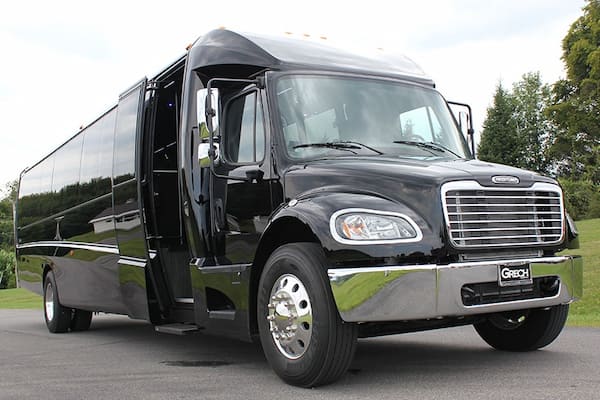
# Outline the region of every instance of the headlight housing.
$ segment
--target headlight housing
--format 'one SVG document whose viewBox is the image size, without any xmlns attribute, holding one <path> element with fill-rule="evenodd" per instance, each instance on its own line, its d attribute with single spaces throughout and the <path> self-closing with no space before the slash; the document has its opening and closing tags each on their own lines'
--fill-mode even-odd
<svg viewBox="0 0 600 400">
<path fill-rule="evenodd" d="M 422 232 L 414 221 L 409 217 L 403 214 L 391 212 L 356 208 L 357 209 L 345 209 L 335 212 L 330 219 L 330 231 L 335 240 L 341 243 L 358 245 L 365 244 L 385 244 L 414 242 L 422 240 Z"/>
</svg>

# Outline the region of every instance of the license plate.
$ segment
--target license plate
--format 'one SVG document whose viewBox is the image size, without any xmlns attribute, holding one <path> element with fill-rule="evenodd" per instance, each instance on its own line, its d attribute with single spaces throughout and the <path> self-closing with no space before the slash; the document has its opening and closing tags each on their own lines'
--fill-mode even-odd
<svg viewBox="0 0 600 400">
<path fill-rule="evenodd" d="M 531 271 L 531 268 L 529 264 L 520 264 L 516 265 L 498 265 L 498 280 L 499 286 L 503 287 L 507 286 L 526 285 L 533 283 Z"/>
</svg>

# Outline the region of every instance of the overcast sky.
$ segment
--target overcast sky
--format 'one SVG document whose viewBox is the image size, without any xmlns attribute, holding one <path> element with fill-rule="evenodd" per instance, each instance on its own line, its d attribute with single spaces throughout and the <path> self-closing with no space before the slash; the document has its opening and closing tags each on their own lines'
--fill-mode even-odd
<svg viewBox="0 0 600 400">
<path fill-rule="evenodd" d="M 240 31 L 274 34 L 289 32 L 327 37 L 331 42 L 345 47 L 382 48 L 386 51 L 403 53 L 418 63 L 436 82 L 438 88 L 447 99 L 470 103 L 473 107 L 476 127 L 481 125 L 499 80 L 508 88 L 526 72 L 540 71 L 544 81 L 551 83 L 564 76 L 561 43 L 571 24 L 582 14 L 583 0 L 509 0 L 327 1 L 323 0 L 285 1 L 204 1 L 105 0 L 101 2 L 53 0 L 20 0 L 5 4 L 0 18 L 0 48 L 2 52 L 0 67 L 0 185 L 19 177 L 20 171 L 36 162 L 116 103 L 119 94 L 144 76 L 152 76 L 185 52 L 185 46 L 204 33 L 221 26 Z"/>
</svg>

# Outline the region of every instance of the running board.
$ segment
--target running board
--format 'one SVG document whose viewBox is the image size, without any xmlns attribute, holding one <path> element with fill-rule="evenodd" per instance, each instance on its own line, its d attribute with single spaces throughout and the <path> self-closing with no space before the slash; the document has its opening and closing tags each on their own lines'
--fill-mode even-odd
<svg viewBox="0 0 600 400">
<path fill-rule="evenodd" d="M 171 324 L 157 325 L 154 327 L 156 332 L 163 333 L 178 335 L 182 336 L 193 333 L 198 332 L 199 330 L 198 326 L 194 324 L 173 323 Z"/>
<path fill-rule="evenodd" d="M 210 311 L 208 312 L 209 316 L 209 318 L 214 319 L 231 320 L 235 320 L 236 311 L 234 310 L 220 310 L 216 311 Z"/>
</svg>

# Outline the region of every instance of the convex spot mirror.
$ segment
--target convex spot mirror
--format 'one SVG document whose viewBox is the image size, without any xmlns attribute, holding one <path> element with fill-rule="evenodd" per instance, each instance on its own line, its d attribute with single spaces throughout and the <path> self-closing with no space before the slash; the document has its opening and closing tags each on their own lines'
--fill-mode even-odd
<svg viewBox="0 0 600 400">
<path fill-rule="evenodd" d="M 201 167 L 208 167 L 210 164 L 210 139 L 212 134 L 213 140 L 214 154 L 213 159 L 217 160 L 219 156 L 219 152 L 218 143 L 214 143 L 214 138 L 218 135 L 219 125 L 218 127 L 219 117 L 219 89 L 211 89 L 210 94 L 210 110 L 207 106 L 209 105 L 208 99 L 209 95 L 208 89 L 204 88 L 197 91 L 196 108 L 197 113 L 198 129 L 200 137 L 200 143 L 198 147 L 198 160 Z M 209 111 L 212 116 L 208 119 Z"/>
<path fill-rule="evenodd" d="M 210 143 L 206 142 L 203 142 L 198 145 L 198 159 L 200 167 L 210 167 L 210 156 L 209 152 L 210 148 Z M 213 143 L 214 153 L 214 160 L 219 160 L 219 143 Z"/>
<path fill-rule="evenodd" d="M 211 95 L 210 102 L 211 106 L 212 118 L 208 122 L 207 117 L 208 110 L 207 108 L 208 102 L 208 89 L 204 88 L 197 91 L 197 97 L 196 101 L 197 109 L 197 118 L 201 140 L 208 140 L 211 126 L 213 135 L 213 136 L 217 136 L 218 132 L 219 110 L 218 111 L 219 97 L 219 93 L 218 89 L 211 89 Z"/>
</svg>

